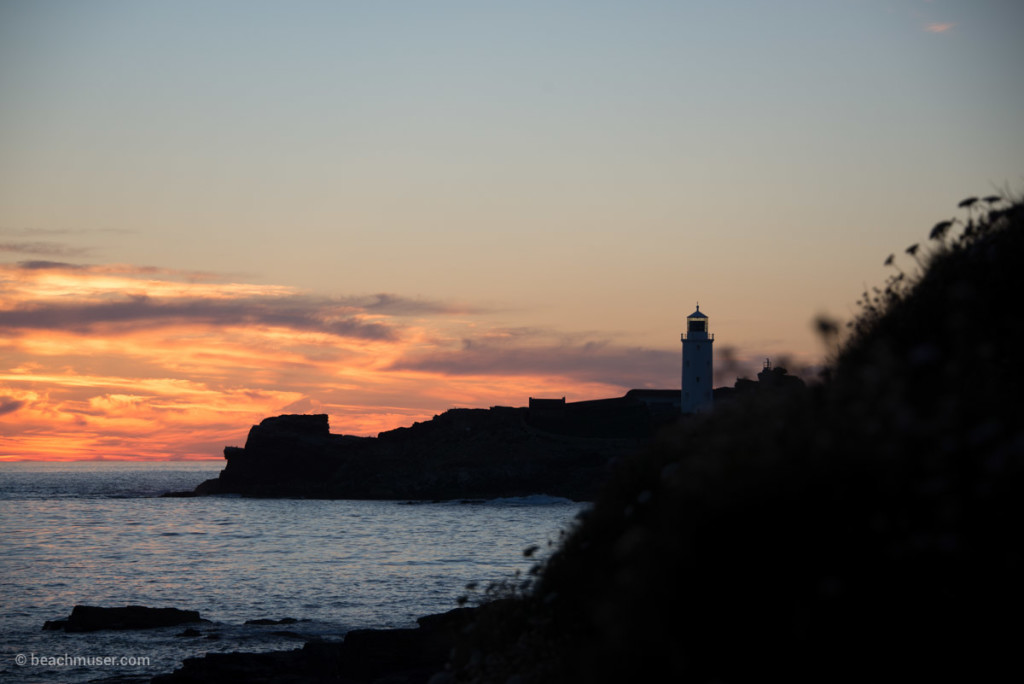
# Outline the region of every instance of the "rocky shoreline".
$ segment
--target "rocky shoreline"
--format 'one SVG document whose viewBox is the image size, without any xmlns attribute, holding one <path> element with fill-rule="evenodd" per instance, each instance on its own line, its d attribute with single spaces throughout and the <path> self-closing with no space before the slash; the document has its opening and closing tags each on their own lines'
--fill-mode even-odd
<svg viewBox="0 0 1024 684">
<path fill-rule="evenodd" d="M 294 650 L 257 653 L 211 653 L 201 657 L 186 659 L 178 670 L 152 678 L 153 684 L 202 684 L 224 682 L 248 682 L 254 684 L 285 682 L 342 682 L 357 684 L 384 681 L 394 684 L 437 684 L 449 680 L 444 668 L 460 634 L 471 621 L 475 608 L 458 608 L 446 613 L 417 618 L 417 628 L 401 629 L 363 629 L 350 631 L 341 642 L 311 641 Z"/>
<path fill-rule="evenodd" d="M 420 617 L 415 628 L 397 629 L 359 629 L 348 632 L 341 641 L 308 640 L 301 648 L 281 651 L 216 653 L 186 659 L 174 672 L 158 675 L 149 680 L 155 684 L 202 684 L 224 682 L 245 682 L 257 684 L 276 682 L 341 682 L 356 684 L 385 681 L 395 684 L 423 684 L 447 681 L 446 665 L 459 636 L 471 623 L 478 608 L 456 608 L 448 612 Z M 187 626 L 180 637 L 199 637 L 202 633 L 194 627 L 211 623 L 200 617 L 198 611 L 166 607 L 156 608 L 141 606 L 107 607 L 76 605 L 67 618 L 45 622 L 43 629 L 75 633 L 108 630 L 125 631 Z M 278 620 L 264 619 L 250 620 L 245 624 L 286 625 L 296 622 L 292 617 Z"/>
</svg>

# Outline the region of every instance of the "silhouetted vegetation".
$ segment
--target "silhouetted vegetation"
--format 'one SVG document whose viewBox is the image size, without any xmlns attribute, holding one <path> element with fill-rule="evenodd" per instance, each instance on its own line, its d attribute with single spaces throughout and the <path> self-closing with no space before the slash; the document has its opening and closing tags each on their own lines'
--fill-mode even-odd
<svg viewBox="0 0 1024 684">
<path fill-rule="evenodd" d="M 895 271 L 882 288 L 866 293 L 843 341 L 837 323 L 821 319 L 817 327 L 834 352 L 823 383 L 791 391 L 739 393 L 712 413 L 680 424 L 653 448 L 621 464 L 595 504 L 543 567 L 533 588 L 483 607 L 452 659 L 455 681 L 495 682 L 636 681 L 830 681 L 959 679 L 990 681 L 1019 670 L 1017 617 L 1024 606 L 1024 548 L 1018 521 L 1024 519 L 1024 430 L 1020 419 L 1022 375 L 1016 354 L 1024 341 L 1024 318 L 1019 298 L 1024 291 L 1024 206 L 995 197 L 961 201 L 963 216 L 936 224 L 927 240 L 885 260 Z"/>
</svg>

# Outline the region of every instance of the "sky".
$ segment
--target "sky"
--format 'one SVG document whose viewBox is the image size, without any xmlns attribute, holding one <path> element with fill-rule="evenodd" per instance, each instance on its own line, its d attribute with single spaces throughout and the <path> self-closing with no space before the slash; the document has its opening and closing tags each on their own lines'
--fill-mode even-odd
<svg viewBox="0 0 1024 684">
<path fill-rule="evenodd" d="M 766 357 L 810 378 L 828 352 L 811 325 L 819 314 L 849 321 L 863 289 L 885 282 L 884 259 L 919 241 L 965 197 L 1024 189 L 1024 4 L 1016 0 L 825 0 L 416 2 L 283 0 L 0 0 L 0 459 L 220 459 L 224 445 L 242 445 L 250 425 L 282 413 L 327 413 L 334 433 L 372 435 L 458 407 L 521 406 L 532 396 L 580 400 L 619 396 L 629 389 L 679 387 L 682 329 L 698 301 L 715 335 L 717 387 L 754 375 Z"/>
</svg>

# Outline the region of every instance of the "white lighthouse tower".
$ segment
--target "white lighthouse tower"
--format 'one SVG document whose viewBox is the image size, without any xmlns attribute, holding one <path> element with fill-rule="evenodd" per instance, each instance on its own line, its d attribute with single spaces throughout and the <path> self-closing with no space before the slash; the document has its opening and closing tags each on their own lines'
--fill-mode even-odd
<svg viewBox="0 0 1024 684">
<path fill-rule="evenodd" d="M 682 372 L 681 411 L 685 414 L 711 411 L 713 403 L 712 387 L 713 373 L 712 348 L 714 337 L 708 330 L 708 317 L 700 311 L 698 305 L 696 311 L 686 318 L 686 332 L 681 334 L 682 348 Z"/>
</svg>

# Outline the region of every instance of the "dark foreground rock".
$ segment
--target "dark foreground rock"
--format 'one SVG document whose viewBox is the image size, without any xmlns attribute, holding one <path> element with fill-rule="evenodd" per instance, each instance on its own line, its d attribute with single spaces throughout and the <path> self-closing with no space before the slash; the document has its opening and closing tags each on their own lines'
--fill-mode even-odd
<svg viewBox="0 0 1024 684">
<path fill-rule="evenodd" d="M 461 608 L 446 613 L 419 618 L 417 628 L 384 630 L 356 630 L 347 634 L 343 642 L 308 642 L 302 648 L 281 652 L 209 654 L 201 658 L 187 658 L 181 668 L 170 674 L 158 676 L 152 680 L 154 684 L 203 684 L 217 682 L 244 682 L 259 684 L 274 682 L 295 683 L 345 682 L 351 684 L 384 681 L 394 684 L 425 684 L 444 669 L 447 658 L 458 636 L 470 619 L 473 609 Z"/>
<path fill-rule="evenodd" d="M 1024 426 L 1021 416 L 1024 268 L 1024 203 L 979 222 L 977 210 L 966 218 L 961 239 L 944 234 L 948 221 L 933 228 L 931 245 L 913 245 L 907 255 L 929 266 L 919 277 L 895 270 L 888 284 L 868 301 L 820 385 L 772 396 L 754 391 L 665 435 L 656 447 L 622 463 L 593 506 L 547 562 L 531 595 L 499 612 L 483 611 L 451 661 L 455 681 L 480 683 L 761 682 L 1006 682 L 1021 679 L 1019 617 L 1024 611 Z M 822 321 L 821 333 L 835 336 L 834 324 Z"/>
<path fill-rule="evenodd" d="M 103 630 L 128 630 L 156 628 L 207 621 L 202 619 L 198 611 L 182 610 L 174 608 L 153 608 L 141 606 L 111 607 L 101 607 L 76 605 L 67 619 L 48 621 L 43 626 L 43 630 L 62 630 L 68 632 L 87 632 Z"/>
</svg>

